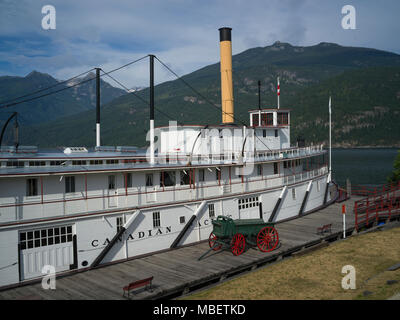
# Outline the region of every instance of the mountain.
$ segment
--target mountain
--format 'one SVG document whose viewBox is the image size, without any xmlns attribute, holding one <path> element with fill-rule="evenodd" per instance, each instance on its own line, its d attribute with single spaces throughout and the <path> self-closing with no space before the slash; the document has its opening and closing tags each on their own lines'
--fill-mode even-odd
<svg viewBox="0 0 400 320">
<path fill-rule="evenodd" d="M 57 93 L 11 107 L 0 109 L 0 124 L 6 120 L 10 112 L 18 111 L 22 124 L 27 125 L 50 121 L 54 120 L 58 118 L 75 114 L 95 108 L 95 79 L 66 90 Z M 0 106 L 36 97 L 55 91 L 72 86 L 76 83 L 94 78 L 96 74 L 90 73 L 82 78 L 77 78 L 70 82 L 58 84 L 63 81 L 58 80 L 47 74 L 41 73 L 37 71 L 33 71 L 25 77 L 18 77 L 4 76 L 0 77 Z M 127 92 L 123 90 L 113 87 L 105 81 L 101 80 L 101 103 L 105 104 Z M 49 87 L 53 87 L 51 89 L 39 92 L 31 96 L 27 96 L 17 100 L 12 100 L 14 99 Z"/>
<path fill-rule="evenodd" d="M 91 72 L 84 76 L 86 77 L 73 79 L 72 81 L 68 81 L 66 85 L 71 87 L 74 86 L 71 90 L 73 97 L 82 104 L 89 105 L 94 109 L 96 105 L 96 89 L 95 80 L 89 80 L 95 78 L 95 73 Z M 112 86 L 106 82 L 100 79 L 100 89 L 101 94 L 100 99 L 102 105 L 106 104 L 111 101 L 120 96 L 126 94 L 126 91 Z M 88 81 L 76 86 L 77 83 L 88 80 Z"/>
<path fill-rule="evenodd" d="M 395 145 L 400 139 L 397 127 L 400 96 L 398 78 L 400 63 L 400 56 L 393 53 L 367 48 L 346 47 L 330 43 L 323 43 L 308 47 L 293 46 L 286 43 L 277 42 L 270 46 L 249 49 L 233 57 L 233 67 L 235 110 L 235 116 L 238 122 L 248 123 L 248 109 L 258 108 L 257 81 L 262 80 L 261 93 L 262 107 L 276 107 L 276 77 L 280 76 L 281 90 L 281 107 L 288 107 L 292 109 L 292 142 L 298 134 L 316 143 L 327 140 L 327 105 L 329 94 L 333 96 L 333 114 L 335 140 L 338 145 Z M 156 125 L 166 125 L 171 118 L 186 124 L 217 124 L 221 122 L 220 101 L 220 83 L 219 62 L 198 70 L 173 81 L 163 83 L 155 87 Z M 115 99 L 102 107 L 102 145 L 146 145 L 145 134 L 148 129 L 149 110 L 147 105 L 130 93 Z M 22 129 L 23 144 L 33 144 L 43 146 L 78 145 L 93 146 L 95 139 L 95 112 L 91 110 L 43 124 Z M 148 101 L 148 88 L 134 93 Z M 188 83 L 195 91 L 186 86 L 184 82 Z"/>
</svg>

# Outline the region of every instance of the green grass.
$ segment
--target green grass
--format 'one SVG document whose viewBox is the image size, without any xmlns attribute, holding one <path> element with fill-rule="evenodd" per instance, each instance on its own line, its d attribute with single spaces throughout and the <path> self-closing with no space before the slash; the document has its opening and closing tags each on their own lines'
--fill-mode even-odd
<svg viewBox="0 0 400 320">
<path fill-rule="evenodd" d="M 282 300 L 291 299 L 318 300 L 387 299 L 400 291 L 400 269 L 393 271 L 386 271 L 388 267 L 400 262 L 400 252 L 399 248 L 400 236 L 400 227 L 390 230 L 373 232 L 353 237 L 334 243 L 329 246 L 302 256 L 298 256 L 267 267 L 226 282 L 210 289 L 199 292 L 184 298 L 189 299 L 219 300 L 223 299 L 244 300 L 260 300 L 275 299 Z M 353 265 L 356 270 L 356 289 L 344 290 L 341 286 L 342 277 L 341 270 L 344 265 Z M 387 284 L 387 280 L 397 280 L 398 282 L 391 285 Z M 373 292 L 365 297 L 364 291 Z"/>
</svg>

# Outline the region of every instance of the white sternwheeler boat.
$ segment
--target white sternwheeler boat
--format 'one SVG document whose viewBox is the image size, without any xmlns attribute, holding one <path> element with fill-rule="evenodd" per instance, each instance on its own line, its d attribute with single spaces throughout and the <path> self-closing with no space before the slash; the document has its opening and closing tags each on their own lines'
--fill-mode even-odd
<svg viewBox="0 0 400 320">
<path fill-rule="evenodd" d="M 212 230 L 211 220 L 221 214 L 236 219 L 261 218 L 265 221 L 275 222 L 298 217 L 328 204 L 335 196 L 330 191 L 331 181 L 327 154 L 322 145 L 305 146 L 300 140 L 292 147 L 290 139 L 290 111 L 280 107 L 250 110 L 250 126 L 242 125 L 234 116 L 232 69 L 231 28 L 220 28 L 222 125 L 183 126 L 172 123 L 169 127 L 154 128 L 154 99 L 153 68 L 154 56 L 150 55 L 150 148 L 143 150 L 133 147 L 106 147 L 100 145 L 100 117 L 97 117 L 96 147 L 89 149 L 82 147 L 71 147 L 52 152 L 41 152 L 35 147 L 12 146 L 0 148 L 0 287 L 7 287 L 43 277 L 43 266 L 53 265 L 57 273 L 71 272 L 145 255 L 207 240 Z"/>
</svg>

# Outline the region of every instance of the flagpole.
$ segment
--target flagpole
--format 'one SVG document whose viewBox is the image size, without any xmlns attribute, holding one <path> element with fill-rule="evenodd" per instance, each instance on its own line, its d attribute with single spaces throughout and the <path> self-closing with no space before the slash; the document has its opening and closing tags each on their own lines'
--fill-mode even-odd
<svg viewBox="0 0 400 320">
<path fill-rule="evenodd" d="M 331 176 L 332 166 L 331 151 L 332 147 L 331 140 L 331 97 L 329 97 L 329 173 Z"/>
<path fill-rule="evenodd" d="M 277 79 L 277 107 L 279 110 L 280 106 L 280 100 L 279 102 L 280 94 L 280 89 L 279 76 Z"/>
</svg>

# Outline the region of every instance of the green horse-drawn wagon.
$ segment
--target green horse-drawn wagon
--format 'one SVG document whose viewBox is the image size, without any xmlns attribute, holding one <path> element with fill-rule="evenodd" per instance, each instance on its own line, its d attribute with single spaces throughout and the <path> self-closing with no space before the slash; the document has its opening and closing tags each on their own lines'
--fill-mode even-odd
<svg viewBox="0 0 400 320">
<path fill-rule="evenodd" d="M 260 219 L 240 219 L 234 220 L 225 216 L 219 216 L 214 220 L 212 222 L 213 226 L 213 230 L 210 234 L 209 239 L 210 250 L 218 251 L 224 246 L 229 247 L 234 255 L 239 255 L 243 253 L 247 244 L 255 246 L 256 244 L 261 252 L 268 252 L 274 250 L 277 246 L 279 242 L 279 236 L 277 231 L 272 223 L 267 223 Z M 198 259 L 200 260 L 207 253 L 206 253 Z"/>
</svg>

